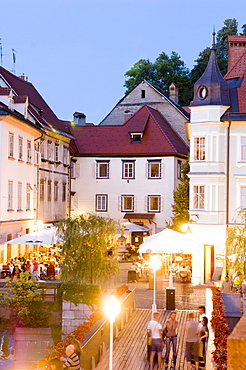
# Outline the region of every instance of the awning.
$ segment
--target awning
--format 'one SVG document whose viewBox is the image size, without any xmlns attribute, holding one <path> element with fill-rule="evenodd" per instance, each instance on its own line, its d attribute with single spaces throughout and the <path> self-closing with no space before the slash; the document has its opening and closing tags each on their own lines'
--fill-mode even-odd
<svg viewBox="0 0 246 370">
<path fill-rule="evenodd" d="M 123 218 L 126 219 L 130 220 L 131 219 L 141 219 L 139 220 L 144 219 L 153 220 L 155 216 L 155 214 L 153 213 L 126 213 Z"/>
</svg>

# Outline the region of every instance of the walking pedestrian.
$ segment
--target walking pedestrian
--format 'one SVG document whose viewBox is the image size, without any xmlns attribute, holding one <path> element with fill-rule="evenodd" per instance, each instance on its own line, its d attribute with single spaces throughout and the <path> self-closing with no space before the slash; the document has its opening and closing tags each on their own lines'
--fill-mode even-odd
<svg viewBox="0 0 246 370">
<path fill-rule="evenodd" d="M 188 320 L 185 325 L 185 330 L 184 341 L 186 345 L 185 354 L 187 362 L 187 370 L 191 370 L 191 362 L 193 358 L 195 362 L 195 366 L 196 370 L 198 370 L 198 364 L 199 366 L 198 359 L 198 341 L 199 323 L 195 321 L 194 320 L 194 313 L 190 312 L 188 316 Z"/>
<path fill-rule="evenodd" d="M 202 325 L 199 331 L 198 336 L 198 342 L 199 340 L 198 348 L 198 352 L 200 367 L 204 368 L 205 370 L 206 362 L 206 354 L 208 339 L 209 335 L 208 324 L 208 319 L 205 315 L 204 317 L 202 317 L 201 325 Z"/>
<path fill-rule="evenodd" d="M 153 366 L 155 354 L 157 353 L 158 363 L 158 370 L 161 370 L 162 354 L 163 341 L 162 338 L 162 326 L 159 321 L 160 316 L 159 312 L 154 312 L 153 317 L 153 318 L 148 324 L 148 333 L 152 340 L 150 351 L 150 370 L 153 370 Z"/>
<path fill-rule="evenodd" d="M 178 322 L 176 319 L 176 313 L 175 311 L 171 311 L 168 319 L 165 324 L 166 332 L 166 340 L 165 345 L 166 343 L 165 362 L 165 369 L 169 368 L 168 367 L 169 359 L 171 344 L 172 344 L 173 355 L 172 364 L 172 368 L 175 369 L 177 356 L 177 333 L 176 331 L 178 326 Z"/>
<path fill-rule="evenodd" d="M 221 290 L 221 292 L 226 293 L 230 293 L 232 290 L 232 283 L 230 279 L 228 273 L 225 277 L 225 279 L 226 280 L 222 281 Z"/>
<path fill-rule="evenodd" d="M 206 317 L 206 311 L 205 306 L 202 305 L 198 307 L 199 318 L 199 322 L 201 322 L 202 319 L 205 315 Z"/>
</svg>

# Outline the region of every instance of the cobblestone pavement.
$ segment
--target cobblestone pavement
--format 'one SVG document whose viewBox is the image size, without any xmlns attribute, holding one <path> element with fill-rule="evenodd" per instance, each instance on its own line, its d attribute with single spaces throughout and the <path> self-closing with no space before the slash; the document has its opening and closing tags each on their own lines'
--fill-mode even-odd
<svg viewBox="0 0 246 370">
<path fill-rule="evenodd" d="M 181 283 L 174 280 L 173 286 L 175 289 L 175 305 L 176 309 L 189 310 L 196 310 L 199 305 L 206 305 L 206 285 L 197 285 L 195 286 L 189 283 Z M 131 264 L 127 262 L 120 264 L 121 271 L 121 275 L 122 283 L 128 285 L 129 289 L 136 288 L 135 295 L 136 308 L 143 309 L 151 309 L 153 301 L 153 289 L 149 289 L 149 282 L 143 279 L 137 282 L 133 283 L 127 283 L 127 277 L 128 271 Z M 164 280 L 161 285 L 161 289 L 156 289 L 156 303 L 158 309 L 164 309 L 166 306 L 166 289 L 169 284 L 168 280 Z"/>
</svg>

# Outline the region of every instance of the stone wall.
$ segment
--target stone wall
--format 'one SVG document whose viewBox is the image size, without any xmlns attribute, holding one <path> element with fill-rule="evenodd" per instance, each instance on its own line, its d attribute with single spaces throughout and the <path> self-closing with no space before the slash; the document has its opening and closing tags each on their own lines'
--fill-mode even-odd
<svg viewBox="0 0 246 370">
<path fill-rule="evenodd" d="M 54 345 L 52 337 L 50 328 L 16 328 L 15 331 L 14 357 L 13 366 L 13 370 L 24 370 L 31 369 L 32 365 L 39 360 L 44 357 L 47 353 L 47 346 L 51 346 Z"/>
<path fill-rule="evenodd" d="M 92 312 L 88 306 L 84 304 L 80 304 L 76 305 L 71 302 L 67 301 L 63 301 L 62 308 L 62 332 L 63 338 L 67 336 L 70 332 L 74 331 L 78 325 L 80 325 L 85 321 L 87 321 Z"/>
<path fill-rule="evenodd" d="M 227 369 L 230 370 L 245 370 L 246 368 L 245 360 L 246 346 L 246 315 L 245 313 L 237 324 L 228 338 L 227 343 L 228 354 Z"/>
</svg>

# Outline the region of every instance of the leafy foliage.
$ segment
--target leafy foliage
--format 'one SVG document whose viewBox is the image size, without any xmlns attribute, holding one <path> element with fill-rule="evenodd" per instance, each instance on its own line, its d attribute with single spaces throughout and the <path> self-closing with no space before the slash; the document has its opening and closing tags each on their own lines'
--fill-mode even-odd
<svg viewBox="0 0 246 370">
<path fill-rule="evenodd" d="M 61 253 L 62 257 L 61 266 L 61 280 L 65 282 L 72 281 L 76 283 L 105 284 L 118 275 L 119 271 L 119 267 L 118 262 L 115 256 L 117 251 L 117 246 L 115 238 L 116 232 L 116 222 L 110 218 L 106 218 L 92 214 L 82 214 L 68 219 L 58 225 L 59 232 L 64 242 Z M 113 254 L 108 256 L 107 252 L 107 248 L 112 248 Z"/>
<path fill-rule="evenodd" d="M 94 310 L 94 306 L 99 304 L 100 293 L 101 291 L 99 285 L 81 284 L 73 282 L 69 281 L 71 282 L 62 283 L 60 288 L 63 293 L 63 297 L 62 295 L 63 300 L 65 300 L 70 301 L 76 305 L 82 303 L 87 305 L 93 310 Z"/>
<path fill-rule="evenodd" d="M 189 71 L 185 64 L 177 53 L 172 52 L 170 57 L 166 54 L 163 51 L 158 57 L 154 63 L 151 63 L 149 59 L 145 60 L 141 59 L 136 63 L 133 66 L 130 70 L 125 73 L 125 75 L 127 78 L 124 85 L 127 88 L 126 93 L 128 92 L 140 82 L 144 79 L 156 86 L 161 88 L 164 92 L 168 94 L 170 84 L 173 82 L 179 87 L 179 99 L 181 104 L 188 104 L 190 100 L 190 92 Z"/>
<path fill-rule="evenodd" d="M 50 314 L 45 308 L 43 304 L 43 289 L 41 289 L 41 285 L 28 278 L 30 277 L 29 272 L 25 272 L 20 274 L 20 278 L 13 282 L 7 281 L 5 287 L 5 291 L 1 295 L 1 304 L 5 304 L 9 306 L 11 310 L 11 320 L 15 326 L 34 327 L 47 327 Z"/>
<path fill-rule="evenodd" d="M 179 231 L 181 226 L 189 221 L 189 179 L 187 175 L 189 171 L 189 164 L 187 161 L 182 164 L 181 169 L 181 177 L 180 182 L 177 188 L 174 192 L 173 194 L 174 200 L 174 204 L 172 205 L 173 215 L 173 216 L 171 220 L 171 226 L 174 230 Z"/>
<path fill-rule="evenodd" d="M 245 276 L 246 274 L 246 263 L 244 260 L 244 258 L 246 254 L 246 209 L 242 214 L 242 224 L 238 225 L 231 226 L 228 230 L 227 243 L 227 255 L 229 256 L 235 254 L 237 255 L 237 258 L 235 262 L 233 262 L 229 260 L 227 261 L 227 265 L 229 270 L 234 272 L 239 271 L 243 271 Z"/>
<path fill-rule="evenodd" d="M 138 84 L 141 80 L 145 79 L 149 82 L 161 88 L 167 94 L 169 87 L 172 82 L 176 84 L 179 89 L 179 103 L 182 105 L 189 105 L 193 97 L 193 85 L 202 75 L 207 65 L 210 54 L 210 47 L 207 47 L 200 52 L 191 71 L 185 66 L 185 64 L 177 53 L 173 51 L 170 56 L 170 57 L 163 52 L 157 57 L 153 64 L 150 60 L 141 59 L 136 63 L 133 66 L 130 70 L 125 73 L 126 80 L 124 85 L 127 89 L 126 92 L 128 92 Z M 238 23 L 235 18 L 224 20 L 224 25 L 217 33 L 216 41 L 217 55 L 217 59 L 220 70 L 223 76 L 227 72 L 228 56 L 228 36 L 238 34 Z M 246 35 L 246 24 L 243 24 L 240 35 Z"/>
</svg>

